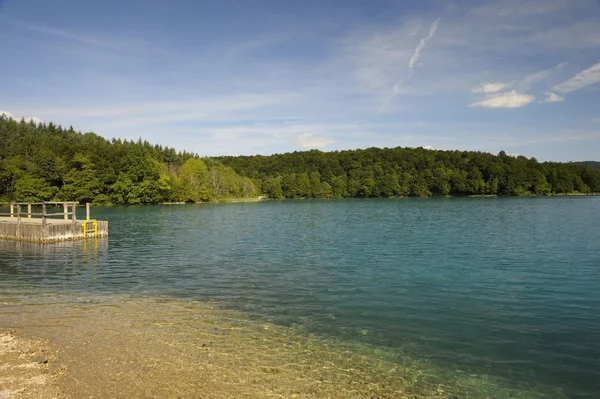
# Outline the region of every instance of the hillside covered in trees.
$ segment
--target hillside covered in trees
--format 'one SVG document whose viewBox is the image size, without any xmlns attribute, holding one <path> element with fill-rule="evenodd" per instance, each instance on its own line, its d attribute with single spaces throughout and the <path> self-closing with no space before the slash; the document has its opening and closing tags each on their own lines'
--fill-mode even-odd
<svg viewBox="0 0 600 399">
<path fill-rule="evenodd" d="M 107 140 L 93 133 L 83 134 L 51 124 L 37 124 L 0 117 L 0 201 L 32 201 L 55 200 L 90 202 L 101 204 L 132 204 L 174 202 L 206 202 L 229 198 L 255 198 L 262 194 L 275 198 L 323 198 L 476 195 L 541 195 L 600 192 L 600 172 L 579 163 L 539 162 L 533 158 L 507 156 L 503 151 L 496 156 L 488 153 L 459 151 L 441 151 L 416 148 L 371 149 L 325 152 L 316 150 L 266 156 L 245 156 L 206 158 L 142 141 Z"/>
<path fill-rule="evenodd" d="M 83 134 L 51 124 L 39 125 L 23 121 L 19 122 L 0 116 L 0 201 L 45 201 L 49 200 L 89 202 L 100 204 L 130 204 L 172 202 L 204 202 L 226 198 L 256 197 L 259 193 L 257 186 L 249 179 L 239 176 L 231 169 L 213 160 L 200 158 L 196 155 L 140 141 L 136 142 L 116 140 L 109 141 L 92 133 Z"/>
</svg>

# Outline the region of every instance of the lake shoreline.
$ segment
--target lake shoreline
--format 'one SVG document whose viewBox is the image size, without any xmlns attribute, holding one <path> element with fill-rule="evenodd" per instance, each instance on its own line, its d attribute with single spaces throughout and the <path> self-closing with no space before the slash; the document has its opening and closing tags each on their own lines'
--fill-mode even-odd
<svg viewBox="0 0 600 399">
<path fill-rule="evenodd" d="M 0 330 L 0 356 L 13 384 L 4 388 L 6 398 L 91 397 L 207 397 L 220 399 L 247 398 L 338 398 L 409 397 L 414 398 L 479 397 L 497 392 L 524 399 L 528 394 L 498 385 L 491 377 L 456 374 L 449 378 L 436 374 L 446 372 L 432 369 L 428 362 L 407 358 L 401 360 L 383 350 L 356 345 L 346 346 L 317 336 L 300 334 L 295 329 L 265 322 L 249 320 L 246 315 L 218 307 L 206 302 L 188 301 L 165 297 L 104 296 L 85 297 L 66 296 L 35 299 L 21 302 L 18 298 L 4 303 L 8 304 L 0 313 L 4 325 L 12 325 L 9 331 Z M 2 357 L 3 339 L 13 344 L 13 358 Z M 18 313 L 25 313 L 28 317 L 24 320 Z"/>
</svg>

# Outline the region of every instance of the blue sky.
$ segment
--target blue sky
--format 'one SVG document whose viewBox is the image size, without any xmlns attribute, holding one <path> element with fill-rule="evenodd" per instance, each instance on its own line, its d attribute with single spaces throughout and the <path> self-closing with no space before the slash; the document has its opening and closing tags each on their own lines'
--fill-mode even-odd
<svg viewBox="0 0 600 399">
<path fill-rule="evenodd" d="M 130 0 L 126 1 L 0 0 L 0 113 L 58 123 L 111 138 L 143 139 L 205 155 L 267 154 L 309 149 L 332 150 L 377 147 L 422 147 L 475 150 L 534 156 L 541 160 L 600 160 L 600 0 L 399 1 L 385 0 L 357 1 L 204 0 Z"/>
</svg>

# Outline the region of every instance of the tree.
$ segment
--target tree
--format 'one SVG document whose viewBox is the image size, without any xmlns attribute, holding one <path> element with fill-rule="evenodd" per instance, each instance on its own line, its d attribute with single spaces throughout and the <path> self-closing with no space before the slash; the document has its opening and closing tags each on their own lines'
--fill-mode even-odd
<svg viewBox="0 0 600 399">
<path fill-rule="evenodd" d="M 53 198 L 58 190 L 56 187 L 50 185 L 45 179 L 36 177 L 26 174 L 18 179 L 14 188 L 14 197 L 16 201 L 23 202 L 36 202 L 47 201 Z"/>
<path fill-rule="evenodd" d="M 209 202 L 212 198 L 212 191 L 210 186 L 208 169 L 202 160 L 198 158 L 189 158 L 182 166 L 180 172 L 183 188 L 183 196 L 185 202 Z"/>
</svg>

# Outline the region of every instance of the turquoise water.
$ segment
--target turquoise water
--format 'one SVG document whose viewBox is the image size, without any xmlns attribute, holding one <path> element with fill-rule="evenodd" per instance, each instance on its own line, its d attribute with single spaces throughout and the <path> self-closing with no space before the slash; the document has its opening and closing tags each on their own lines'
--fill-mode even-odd
<svg viewBox="0 0 600 399">
<path fill-rule="evenodd" d="M 110 236 L 108 240 L 40 246 L 0 242 L 0 292 L 31 296 L 52 292 L 128 293 L 208 300 L 247 313 L 250 317 L 296 327 L 303 331 L 353 343 L 388 349 L 423 360 L 439 373 L 478 375 L 517 389 L 539 390 L 539 397 L 600 398 L 600 197 L 562 197 L 558 198 L 476 198 L 372 200 L 280 201 L 240 204 L 93 208 L 95 218 L 110 220 Z"/>
</svg>

